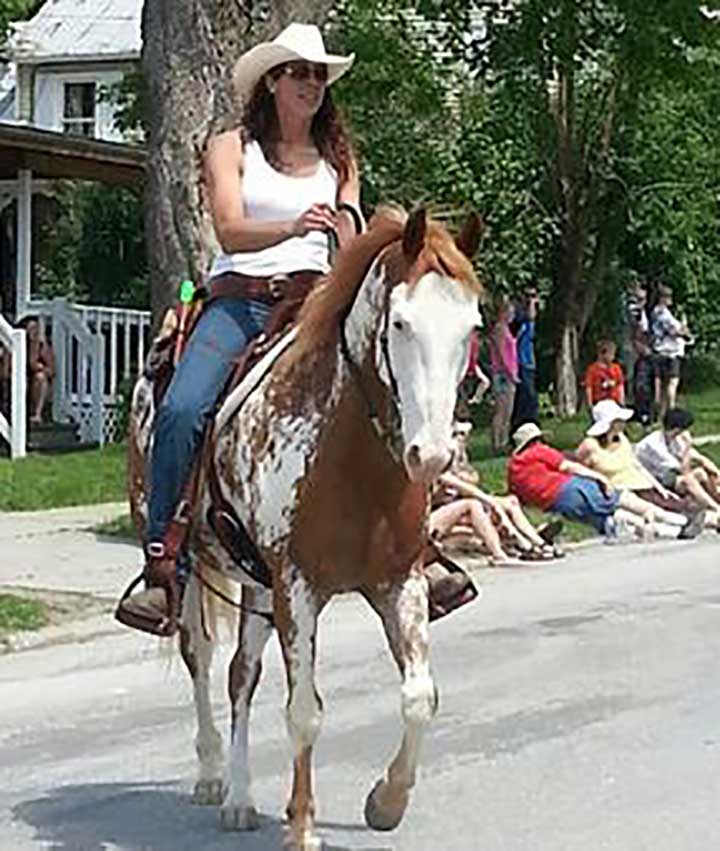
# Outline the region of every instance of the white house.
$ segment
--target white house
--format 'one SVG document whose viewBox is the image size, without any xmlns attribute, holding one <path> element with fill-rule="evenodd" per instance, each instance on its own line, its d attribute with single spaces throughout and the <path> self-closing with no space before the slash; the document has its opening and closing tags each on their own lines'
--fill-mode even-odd
<svg viewBox="0 0 720 851">
<path fill-rule="evenodd" d="M 0 112 L 0 119 L 67 134 L 112 141 L 123 141 L 113 124 L 112 105 L 101 95 L 112 85 L 118 83 L 139 59 L 141 44 L 140 22 L 143 0 L 48 0 L 31 20 L 14 24 L 8 51 L 14 67 L 13 99 L 6 97 L 5 110 Z M 0 110 L 4 107 L 0 83 Z"/>
<path fill-rule="evenodd" d="M 146 152 L 122 139 L 113 122 L 113 108 L 105 93 L 136 65 L 140 54 L 142 0 L 47 0 L 31 20 L 13 24 L 7 52 L 9 62 L 0 67 L 0 277 L 12 274 L 12 282 L 0 280 L 0 349 L 13 352 L 12 401 L 10 411 L 0 411 L 0 438 L 10 443 L 13 457 L 25 452 L 23 337 L 12 325 L 27 314 L 37 314 L 51 336 L 57 359 L 57 374 L 54 384 L 53 421 L 76 426 L 81 441 L 102 443 L 115 434 L 119 382 L 132 377 L 142 365 L 150 320 L 147 312 L 42 300 L 33 295 L 32 211 L 34 194 L 52 192 L 52 180 L 66 178 L 142 185 Z"/>
</svg>

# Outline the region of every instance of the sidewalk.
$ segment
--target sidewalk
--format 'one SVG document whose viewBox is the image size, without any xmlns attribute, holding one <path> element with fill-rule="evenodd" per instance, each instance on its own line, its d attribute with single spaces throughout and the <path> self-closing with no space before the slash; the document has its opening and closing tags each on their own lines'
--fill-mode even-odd
<svg viewBox="0 0 720 851">
<path fill-rule="evenodd" d="M 141 556 L 139 546 L 118 539 L 104 538 L 89 530 L 98 524 L 121 516 L 128 511 L 126 503 L 95 505 L 28 513 L 24 512 L 0 513 L 0 586 L 5 586 L 80 593 L 100 597 L 115 598 L 138 571 Z"/>
</svg>

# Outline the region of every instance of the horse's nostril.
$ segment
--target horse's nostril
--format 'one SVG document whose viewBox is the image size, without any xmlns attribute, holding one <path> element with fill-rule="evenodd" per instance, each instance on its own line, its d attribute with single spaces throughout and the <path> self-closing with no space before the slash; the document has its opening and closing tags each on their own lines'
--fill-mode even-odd
<svg viewBox="0 0 720 851">
<path fill-rule="evenodd" d="M 421 455 L 419 447 L 415 443 L 408 448 L 407 455 L 407 462 L 412 466 L 419 466 L 421 462 Z"/>
</svg>

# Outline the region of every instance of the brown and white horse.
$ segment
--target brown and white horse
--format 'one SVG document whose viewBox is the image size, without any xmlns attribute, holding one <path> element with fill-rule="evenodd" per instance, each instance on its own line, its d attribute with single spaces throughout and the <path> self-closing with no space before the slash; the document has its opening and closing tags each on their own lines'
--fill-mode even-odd
<svg viewBox="0 0 720 851">
<path fill-rule="evenodd" d="M 402 678 L 403 740 L 396 757 L 368 797 L 364 814 L 370 827 L 388 830 L 400 824 L 414 781 L 423 732 L 436 711 L 437 696 L 429 665 L 428 588 L 422 561 L 428 512 L 428 484 L 451 463 L 453 448 L 452 422 L 457 388 L 465 369 L 471 332 L 480 322 L 478 305 L 482 290 L 468 259 L 478 246 L 480 221 L 472 216 L 457 240 L 420 210 L 405 220 L 392 215 L 378 216 L 372 228 L 340 253 L 330 277 L 307 298 L 291 343 L 259 363 L 217 414 L 214 457 L 224 498 L 233 505 L 272 571 L 273 592 L 255 585 L 232 563 L 204 519 L 210 495 L 203 488 L 189 547 L 193 566 L 214 583 L 222 573 L 245 586 L 242 600 L 253 609 L 272 611 L 281 643 L 288 683 L 287 724 L 294 751 L 294 780 L 287 810 L 291 844 L 301 851 L 320 847 L 315 833 L 311 756 L 321 726 L 322 706 L 314 680 L 317 617 L 334 594 L 359 591 L 379 615 Z M 193 574 L 184 600 L 182 650 L 193 678 L 198 719 L 197 749 L 200 765 L 195 800 L 222 803 L 222 821 L 228 829 L 249 829 L 257 824 L 248 768 L 248 719 L 251 700 L 260 675 L 263 650 L 273 628 L 259 613 L 241 613 L 238 647 L 230 668 L 232 735 L 227 772 L 223 778 L 221 738 L 212 721 L 208 682 L 213 643 L 203 625 L 202 587 Z M 150 441 L 151 393 L 141 385 L 136 389 L 133 413 L 133 456 L 140 461 Z"/>
</svg>

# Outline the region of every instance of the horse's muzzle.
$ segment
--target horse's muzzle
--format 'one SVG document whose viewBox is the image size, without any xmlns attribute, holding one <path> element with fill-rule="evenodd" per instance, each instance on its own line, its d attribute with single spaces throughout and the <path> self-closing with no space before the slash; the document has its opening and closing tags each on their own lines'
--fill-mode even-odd
<svg viewBox="0 0 720 851">
<path fill-rule="evenodd" d="M 423 482 L 430 483 L 449 468 L 453 459 L 453 449 L 449 447 L 440 447 L 434 446 L 424 447 L 418 443 L 413 443 L 405 451 L 403 460 L 410 480 L 414 482 Z"/>
</svg>

